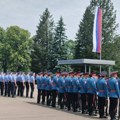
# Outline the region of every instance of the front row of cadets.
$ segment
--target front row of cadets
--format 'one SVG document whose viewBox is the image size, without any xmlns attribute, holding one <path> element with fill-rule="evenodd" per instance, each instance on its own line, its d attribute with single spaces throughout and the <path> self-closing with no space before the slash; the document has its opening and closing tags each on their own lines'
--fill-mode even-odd
<svg viewBox="0 0 120 120">
<path fill-rule="evenodd" d="M 59 72 L 54 75 L 51 74 L 53 73 L 39 73 L 36 77 L 38 93 L 37 99 L 37 103 L 45 104 L 48 106 L 56 107 L 57 105 L 61 109 L 67 109 L 68 111 L 73 110 L 73 112 L 76 112 L 81 110 L 82 114 L 89 114 L 89 116 L 97 115 L 96 114 L 98 109 L 100 119 L 101 118 L 106 118 L 108 114 L 109 113 L 111 120 L 115 120 L 116 118 L 118 104 L 118 100 L 120 95 L 119 88 L 120 90 L 120 81 L 118 78 L 118 72 L 113 72 L 111 73 L 111 77 L 109 78 L 106 77 L 107 73 L 104 71 L 97 75 L 93 71 L 93 73 L 89 75 L 88 73 L 83 74 L 81 73 L 72 73 L 74 72 L 66 73 L 68 72 L 59 73 Z M 109 103 L 109 110 L 108 107 L 108 101 Z M 56 100 L 57 102 L 58 104 L 56 104 Z"/>
<path fill-rule="evenodd" d="M 20 72 L 18 73 L 14 73 L 10 72 L 12 73 L 0 73 L 0 92 L 2 96 L 14 97 L 17 96 L 23 97 L 24 95 L 25 87 L 26 89 L 26 97 L 29 97 L 29 92 L 30 90 L 28 89 L 31 89 L 30 96 L 30 98 L 33 98 L 33 94 L 35 85 L 35 74 L 33 73 L 24 73 Z"/>
</svg>

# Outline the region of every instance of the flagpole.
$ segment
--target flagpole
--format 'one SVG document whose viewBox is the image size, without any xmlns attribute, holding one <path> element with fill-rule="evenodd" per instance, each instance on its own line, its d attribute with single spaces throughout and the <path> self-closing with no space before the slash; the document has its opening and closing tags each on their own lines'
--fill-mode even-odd
<svg viewBox="0 0 120 120">
<path fill-rule="evenodd" d="M 100 61 L 102 59 L 102 55 L 100 51 Z M 100 64 L 100 74 L 102 70 L 102 66 Z"/>
</svg>

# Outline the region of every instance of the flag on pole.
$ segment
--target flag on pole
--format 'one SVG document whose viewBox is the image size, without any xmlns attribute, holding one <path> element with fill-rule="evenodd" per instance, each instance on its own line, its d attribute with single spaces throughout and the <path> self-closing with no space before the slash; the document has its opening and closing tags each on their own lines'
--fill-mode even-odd
<svg viewBox="0 0 120 120">
<path fill-rule="evenodd" d="M 95 16 L 94 20 L 93 33 L 93 50 L 92 51 L 94 52 L 101 53 L 101 47 L 102 33 L 102 9 L 100 7 L 96 7 Z"/>
</svg>

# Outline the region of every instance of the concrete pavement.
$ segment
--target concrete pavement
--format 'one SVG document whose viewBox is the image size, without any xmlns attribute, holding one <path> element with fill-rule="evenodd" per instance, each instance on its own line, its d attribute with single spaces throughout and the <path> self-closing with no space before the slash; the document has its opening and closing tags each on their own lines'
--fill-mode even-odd
<svg viewBox="0 0 120 120">
<path fill-rule="evenodd" d="M 34 97 L 33 99 L 29 98 L 24 98 L 18 97 L 14 98 L 2 97 L 0 95 L 0 120 L 90 120 L 94 119 L 95 120 L 100 119 L 97 117 L 90 117 L 87 115 L 81 115 L 83 114 L 79 113 L 80 112 L 74 113 L 71 111 L 68 112 L 67 110 L 61 110 L 57 108 L 54 108 L 48 107 L 44 105 L 36 104 L 36 100 L 37 92 L 35 91 Z"/>
</svg>

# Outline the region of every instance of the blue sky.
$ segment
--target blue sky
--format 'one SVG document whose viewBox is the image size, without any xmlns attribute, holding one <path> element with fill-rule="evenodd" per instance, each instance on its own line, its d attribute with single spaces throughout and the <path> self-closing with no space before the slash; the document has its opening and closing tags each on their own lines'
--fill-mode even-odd
<svg viewBox="0 0 120 120">
<path fill-rule="evenodd" d="M 68 37 L 68 39 L 73 39 L 76 37 L 76 33 L 78 30 L 78 26 L 83 16 L 85 10 L 88 5 L 89 5 L 90 1 L 91 0 L 0 0 L 0 26 L 4 28 L 5 29 L 10 26 L 13 25 L 17 25 L 24 29 L 28 29 L 32 36 L 36 34 L 36 26 L 38 25 L 40 17 L 40 16 L 47 7 L 53 16 L 55 23 L 59 21 L 60 16 L 63 16 L 64 20 L 64 22 L 66 25 L 66 33 Z M 116 11 L 117 11 L 117 23 L 119 23 L 120 25 L 120 9 L 119 4 L 120 6 L 120 0 L 112 0 L 113 3 Z M 120 33 L 120 26 L 117 31 L 118 33 L 119 35 Z"/>
</svg>

